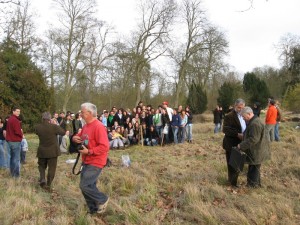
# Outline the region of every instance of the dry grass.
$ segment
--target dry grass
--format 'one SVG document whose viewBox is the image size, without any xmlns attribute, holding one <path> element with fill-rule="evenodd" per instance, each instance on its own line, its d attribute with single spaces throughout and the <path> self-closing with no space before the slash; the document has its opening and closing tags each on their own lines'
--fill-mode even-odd
<svg viewBox="0 0 300 225">
<path fill-rule="evenodd" d="M 35 135 L 27 135 L 30 148 L 27 157 L 27 164 L 22 167 L 21 178 L 17 180 L 10 178 L 7 171 L 0 170 L 1 181 L 0 186 L 1 203 L 0 220 L 2 225 L 19 224 L 42 225 L 57 224 L 61 225 L 72 224 L 80 225 L 105 224 L 179 224 L 275 224 L 300 224 L 300 148 L 299 130 L 294 129 L 296 123 L 288 122 L 281 124 L 281 130 L 282 142 L 272 143 L 272 160 L 262 165 L 262 179 L 263 189 L 249 189 L 245 187 L 246 177 L 245 172 L 240 176 L 239 181 L 242 185 L 241 189 L 234 190 L 227 186 L 226 177 L 225 155 L 221 146 L 223 134 L 213 134 L 213 122 L 204 122 L 194 125 L 194 143 L 190 144 L 172 145 L 161 147 L 147 147 L 135 146 L 123 151 L 110 151 L 110 157 L 113 162 L 113 166 L 103 170 L 98 185 L 101 190 L 109 195 L 111 199 L 105 214 L 101 216 L 90 216 L 86 214 L 86 206 L 79 189 L 79 177 L 71 174 L 72 165 L 64 163 L 67 159 L 75 158 L 75 154 L 60 156 L 54 185 L 55 191 L 50 193 L 44 191 L 37 185 L 38 175 L 36 153 L 36 149 L 38 142 Z M 121 167 L 121 154 L 129 154 L 132 162 L 130 168 Z"/>
</svg>

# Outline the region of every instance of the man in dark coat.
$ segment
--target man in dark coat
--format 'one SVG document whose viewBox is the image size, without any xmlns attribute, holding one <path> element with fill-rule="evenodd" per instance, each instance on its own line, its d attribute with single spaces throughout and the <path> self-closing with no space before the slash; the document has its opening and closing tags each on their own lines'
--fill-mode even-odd
<svg viewBox="0 0 300 225">
<path fill-rule="evenodd" d="M 57 134 L 62 136 L 65 134 L 65 130 L 55 124 L 51 124 L 51 114 L 48 112 L 44 112 L 42 115 L 43 123 L 36 125 L 35 129 L 37 134 L 39 138 L 39 144 L 37 152 L 38 162 L 38 167 L 40 175 L 40 179 L 39 182 L 41 187 L 46 189 L 50 189 L 50 187 L 54 178 L 56 170 L 58 156 L 61 154 L 57 139 Z M 46 180 L 46 175 L 45 173 L 48 166 L 47 183 Z"/>
<path fill-rule="evenodd" d="M 242 141 L 243 137 L 243 133 L 246 128 L 246 124 L 244 120 L 240 114 L 241 110 L 245 107 L 245 101 L 242 99 L 237 99 L 235 102 L 234 109 L 225 116 L 223 126 L 223 132 L 225 135 L 223 141 L 223 148 L 225 149 L 226 153 L 226 158 L 228 173 L 228 180 L 231 186 L 237 187 L 237 180 L 238 178 L 239 172 L 235 170 L 232 166 L 229 165 L 229 161 L 231 153 L 232 147 L 235 147 Z"/>
<path fill-rule="evenodd" d="M 260 176 L 260 171 L 261 163 L 266 160 L 270 159 L 269 142 L 265 131 L 265 127 L 261 120 L 256 116 L 254 115 L 253 110 L 249 107 L 245 107 L 241 112 L 242 115 L 247 124 L 247 127 L 244 134 L 244 138 L 242 142 L 237 146 L 240 150 L 246 153 L 246 163 L 249 164 L 247 176 L 247 187 L 261 187 Z"/>
</svg>

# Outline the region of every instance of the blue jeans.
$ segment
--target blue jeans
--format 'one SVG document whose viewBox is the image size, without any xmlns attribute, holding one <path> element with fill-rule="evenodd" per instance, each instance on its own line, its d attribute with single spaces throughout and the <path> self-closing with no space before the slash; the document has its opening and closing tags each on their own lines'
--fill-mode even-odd
<svg viewBox="0 0 300 225">
<path fill-rule="evenodd" d="M 5 140 L 0 140 L 0 168 L 8 168 L 7 162 L 7 158 L 8 158 L 6 151 L 7 153 L 6 148 L 6 144 Z"/>
<path fill-rule="evenodd" d="M 183 143 L 184 143 L 186 138 L 186 127 L 184 126 L 185 127 L 180 127 L 179 130 L 180 136 L 179 134 L 180 138 L 180 141 L 178 142 Z"/>
<path fill-rule="evenodd" d="M 10 172 L 12 177 L 19 177 L 20 175 L 20 160 L 21 146 L 21 142 L 11 142 L 7 141 L 7 149 L 10 155 Z"/>
<path fill-rule="evenodd" d="M 280 141 L 279 132 L 279 122 L 276 122 L 274 130 L 274 135 L 275 141 Z"/>
<path fill-rule="evenodd" d="M 90 212 L 90 213 L 94 213 L 98 211 L 98 208 L 100 204 L 104 204 L 108 199 L 108 197 L 103 193 L 99 191 L 96 185 L 98 178 L 99 177 L 102 170 L 101 168 L 90 165 L 88 165 L 84 164 L 80 176 L 80 188 L 85 199 Z"/>
<path fill-rule="evenodd" d="M 174 143 L 177 144 L 178 144 L 178 132 L 179 128 L 177 127 L 172 126 L 172 130 L 174 137 Z"/>
<path fill-rule="evenodd" d="M 215 124 L 214 133 L 218 133 L 220 131 L 221 125 L 220 123 L 217 123 Z"/>
<path fill-rule="evenodd" d="M 159 137 L 163 136 L 162 135 L 162 133 L 163 127 L 161 126 L 155 126 L 155 129 Z"/>
<path fill-rule="evenodd" d="M 187 124 L 186 127 L 187 136 L 187 140 L 190 141 L 192 140 L 192 124 Z"/>
</svg>

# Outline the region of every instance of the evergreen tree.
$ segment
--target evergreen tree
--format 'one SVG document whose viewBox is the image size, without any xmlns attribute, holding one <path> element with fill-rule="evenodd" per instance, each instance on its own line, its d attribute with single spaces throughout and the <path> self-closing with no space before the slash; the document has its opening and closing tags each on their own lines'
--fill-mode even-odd
<svg viewBox="0 0 300 225">
<path fill-rule="evenodd" d="M 49 110 L 52 104 L 51 100 L 52 98 L 51 93 L 43 77 L 42 71 L 36 67 L 36 66 L 31 60 L 29 56 L 19 51 L 18 46 L 13 42 L 7 41 L 0 46 L 0 67 L 1 89 L 0 104 L 2 105 L 1 112 L 2 115 L 8 114 L 11 108 L 16 105 L 20 107 L 23 121 L 23 129 L 32 128 L 36 122 L 41 121 L 41 113 L 46 110 Z"/>
<path fill-rule="evenodd" d="M 203 113 L 207 108 L 207 104 L 208 100 L 207 99 L 207 95 L 202 86 L 203 85 L 197 84 L 196 85 L 193 81 L 189 88 L 189 93 L 187 101 L 187 105 L 189 105 L 192 112 L 195 113 Z"/>
<path fill-rule="evenodd" d="M 261 106 L 261 107 L 265 107 L 267 104 L 267 100 L 270 96 L 270 93 L 268 88 L 265 82 L 257 77 L 254 73 L 246 73 L 244 77 L 243 84 L 243 88 L 246 95 L 248 99 L 247 100 L 249 101 L 247 101 L 249 105 L 253 105 L 255 103 L 259 102 Z"/>
<path fill-rule="evenodd" d="M 241 88 L 242 88 L 240 84 L 238 83 L 229 82 L 225 82 L 220 88 L 218 91 L 219 95 L 218 99 L 217 100 L 218 104 L 222 106 L 225 112 L 228 108 L 229 110 L 229 106 L 234 104 L 234 101 L 238 98 L 240 98 Z"/>
</svg>

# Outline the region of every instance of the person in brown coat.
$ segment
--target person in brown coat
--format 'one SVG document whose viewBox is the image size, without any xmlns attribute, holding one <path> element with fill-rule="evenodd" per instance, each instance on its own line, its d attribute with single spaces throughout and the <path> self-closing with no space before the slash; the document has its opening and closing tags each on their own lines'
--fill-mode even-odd
<svg viewBox="0 0 300 225">
<path fill-rule="evenodd" d="M 242 99 L 237 99 L 235 102 L 234 109 L 225 116 L 223 124 L 223 132 L 225 135 L 223 141 L 223 148 L 226 152 L 226 158 L 228 173 L 228 178 L 229 184 L 233 186 L 234 187 L 238 187 L 237 183 L 239 172 L 235 170 L 232 166 L 229 165 L 229 163 L 232 147 L 235 147 L 242 141 L 243 137 L 243 133 L 246 128 L 246 124 L 240 113 L 242 109 L 243 109 L 245 105 L 245 101 Z"/>
<path fill-rule="evenodd" d="M 57 157 L 61 154 L 60 149 L 58 144 L 57 135 L 63 136 L 65 134 L 65 130 L 55 124 L 51 124 L 51 114 L 48 112 L 44 112 L 42 115 L 42 123 L 35 126 L 35 131 L 39 138 L 39 144 L 37 152 L 38 162 L 38 167 L 40 175 L 39 183 L 41 187 L 46 189 L 50 189 L 53 179 L 54 179 L 57 165 Z M 46 170 L 48 166 L 47 182 L 46 179 Z"/>
</svg>

